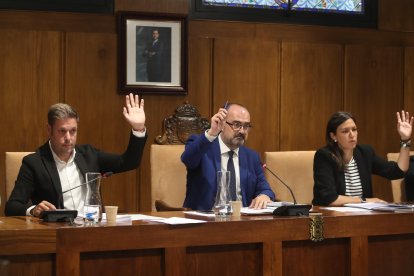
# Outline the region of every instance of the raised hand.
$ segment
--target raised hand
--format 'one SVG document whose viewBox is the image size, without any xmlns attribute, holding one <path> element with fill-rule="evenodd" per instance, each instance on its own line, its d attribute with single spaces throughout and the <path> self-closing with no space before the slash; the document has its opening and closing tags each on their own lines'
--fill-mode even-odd
<svg viewBox="0 0 414 276">
<path fill-rule="evenodd" d="M 410 118 L 409 112 L 405 112 L 402 109 L 401 114 L 401 116 L 399 112 L 397 112 L 397 130 L 401 138 L 401 140 L 409 140 L 411 137 L 412 127 L 414 119 L 414 118 L 412 115 Z"/>
<path fill-rule="evenodd" d="M 139 99 L 138 94 L 134 96 L 131 92 L 129 95 L 126 95 L 126 105 L 123 109 L 123 114 L 128 123 L 130 124 L 135 131 L 141 131 L 141 132 L 145 130 L 145 123 L 146 117 L 145 119 L 144 105 L 144 101 L 142 98 L 139 102 Z"/>
<path fill-rule="evenodd" d="M 220 108 L 218 112 L 211 118 L 211 126 L 209 131 L 209 135 L 216 136 L 222 131 L 223 125 L 227 116 L 227 110 L 223 108 Z"/>
</svg>

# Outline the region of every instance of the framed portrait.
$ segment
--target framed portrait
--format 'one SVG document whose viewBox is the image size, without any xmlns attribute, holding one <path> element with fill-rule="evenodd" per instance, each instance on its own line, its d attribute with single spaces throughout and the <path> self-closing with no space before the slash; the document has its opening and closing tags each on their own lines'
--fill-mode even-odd
<svg viewBox="0 0 414 276">
<path fill-rule="evenodd" d="M 118 12 L 119 45 L 119 92 L 123 94 L 127 94 L 131 92 L 142 94 L 187 94 L 187 66 L 186 15 L 175 15 L 155 14 L 128 12 Z"/>
</svg>

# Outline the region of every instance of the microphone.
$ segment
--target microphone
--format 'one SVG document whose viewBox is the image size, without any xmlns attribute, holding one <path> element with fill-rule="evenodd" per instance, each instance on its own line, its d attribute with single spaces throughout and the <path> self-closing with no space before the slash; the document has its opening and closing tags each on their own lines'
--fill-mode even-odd
<svg viewBox="0 0 414 276">
<path fill-rule="evenodd" d="M 75 210 L 60 209 L 61 203 L 63 196 L 63 194 L 78 188 L 86 185 L 89 183 L 102 178 L 106 178 L 112 175 L 114 173 L 112 172 L 106 172 L 94 178 L 79 185 L 62 192 L 58 200 L 58 206 L 59 208 L 55 210 L 46 210 L 42 212 L 39 216 L 39 218 L 43 219 L 43 221 L 48 222 L 69 222 L 73 223 L 73 221 L 76 217 L 78 212 Z"/>
<path fill-rule="evenodd" d="M 312 207 L 312 205 L 308 204 L 297 204 L 297 202 L 293 192 L 289 185 L 288 185 L 277 175 L 271 170 L 268 168 L 266 164 L 262 164 L 263 169 L 265 169 L 272 175 L 282 183 L 289 191 L 293 199 L 294 204 L 292 205 L 285 205 L 277 207 L 273 212 L 274 215 L 283 216 L 305 216 L 309 215 L 309 211 Z"/>
<path fill-rule="evenodd" d="M 89 183 L 94 181 L 98 179 L 105 178 L 106 178 L 112 175 L 114 173 L 112 172 L 106 172 L 102 174 L 97 177 L 94 178 L 79 185 L 71 188 L 65 191 L 63 191 L 61 197 L 62 197 L 64 193 L 68 192 L 77 188 L 87 185 Z M 59 203 L 60 205 L 60 202 Z"/>
</svg>

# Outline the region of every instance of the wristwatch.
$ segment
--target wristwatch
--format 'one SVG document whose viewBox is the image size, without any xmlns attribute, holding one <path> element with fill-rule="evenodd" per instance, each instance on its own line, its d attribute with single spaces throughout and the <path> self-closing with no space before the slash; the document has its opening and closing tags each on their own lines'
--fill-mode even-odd
<svg viewBox="0 0 414 276">
<path fill-rule="evenodd" d="M 411 140 L 400 140 L 400 147 L 409 148 L 411 145 Z"/>
<path fill-rule="evenodd" d="M 366 203 L 367 202 L 365 197 L 360 197 L 361 201 L 361 203 Z"/>
</svg>

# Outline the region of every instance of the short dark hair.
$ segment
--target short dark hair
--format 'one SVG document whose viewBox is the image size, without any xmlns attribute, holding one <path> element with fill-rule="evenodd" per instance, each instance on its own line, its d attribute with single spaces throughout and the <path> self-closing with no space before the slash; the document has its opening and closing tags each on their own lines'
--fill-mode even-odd
<svg viewBox="0 0 414 276">
<path fill-rule="evenodd" d="M 75 109 L 73 109 L 70 105 L 63 103 L 58 103 L 51 106 L 50 106 L 47 117 L 48 117 L 48 125 L 53 126 L 56 120 L 59 120 L 71 118 L 75 118 L 77 122 L 79 122 L 79 118 L 78 114 Z"/>
</svg>

